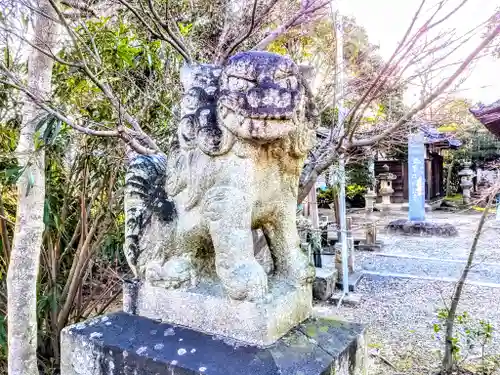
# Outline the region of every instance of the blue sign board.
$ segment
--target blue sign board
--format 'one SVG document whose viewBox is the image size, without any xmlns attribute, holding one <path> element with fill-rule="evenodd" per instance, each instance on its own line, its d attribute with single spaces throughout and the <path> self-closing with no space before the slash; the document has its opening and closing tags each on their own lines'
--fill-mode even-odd
<svg viewBox="0 0 500 375">
<path fill-rule="evenodd" d="M 409 195 L 409 221 L 425 221 L 425 151 L 424 138 L 422 133 L 418 133 L 410 136 L 408 146 L 408 161 Z"/>
</svg>

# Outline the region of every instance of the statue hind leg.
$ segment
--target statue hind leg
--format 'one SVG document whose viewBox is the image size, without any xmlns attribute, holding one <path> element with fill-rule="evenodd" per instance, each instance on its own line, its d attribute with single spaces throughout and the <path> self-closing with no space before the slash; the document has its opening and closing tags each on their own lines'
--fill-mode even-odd
<svg viewBox="0 0 500 375">
<path fill-rule="evenodd" d="M 283 208 L 281 212 L 277 214 L 272 222 L 267 223 L 263 226 L 263 230 L 270 247 L 271 253 L 275 262 L 274 266 L 277 274 L 281 276 L 292 284 L 301 285 L 312 283 L 314 278 L 314 269 L 310 263 L 306 255 L 300 248 L 300 240 L 297 231 L 295 217 L 295 200 L 290 200 L 291 202 L 288 206 Z"/>
</svg>

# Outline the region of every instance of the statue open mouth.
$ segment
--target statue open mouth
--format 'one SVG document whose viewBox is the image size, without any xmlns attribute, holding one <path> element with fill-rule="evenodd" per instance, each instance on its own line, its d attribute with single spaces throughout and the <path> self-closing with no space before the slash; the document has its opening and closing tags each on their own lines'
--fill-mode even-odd
<svg viewBox="0 0 500 375">
<path fill-rule="evenodd" d="M 249 139 L 260 142 L 274 141 L 287 135 L 295 129 L 297 124 L 297 112 L 300 102 L 301 94 L 300 90 L 282 87 L 273 82 L 265 82 L 257 86 L 257 83 L 246 81 L 246 85 L 251 87 L 244 91 L 234 91 L 234 84 L 244 79 L 230 77 L 230 81 L 233 85 L 233 90 L 229 88 L 221 91 L 218 103 L 218 113 L 221 123 L 233 133 L 245 139 Z M 295 77 L 288 77 L 287 83 L 294 82 Z"/>
<path fill-rule="evenodd" d="M 270 111 L 266 107 L 253 110 L 242 108 L 234 105 L 231 100 L 220 100 L 218 104 L 218 115 L 221 122 L 231 132 L 241 138 L 259 142 L 270 142 L 285 137 L 296 129 L 297 125 L 296 114 L 294 109 Z"/>
</svg>

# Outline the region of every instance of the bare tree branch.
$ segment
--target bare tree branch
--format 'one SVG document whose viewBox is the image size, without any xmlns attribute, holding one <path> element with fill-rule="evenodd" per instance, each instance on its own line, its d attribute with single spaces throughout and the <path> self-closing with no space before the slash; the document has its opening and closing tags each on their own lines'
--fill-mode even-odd
<svg viewBox="0 0 500 375">
<path fill-rule="evenodd" d="M 376 143 L 412 118 L 416 113 L 422 110 L 450 86 L 463 72 L 476 57 L 491 41 L 497 37 L 500 32 L 500 24 L 495 28 L 494 28 L 472 52 L 468 56 L 457 69 L 452 76 L 451 76 L 435 90 L 415 108 L 409 112 L 393 125 L 375 137 L 368 139 L 354 140 L 347 145 L 351 147 L 368 146 Z"/>
<path fill-rule="evenodd" d="M 248 31 L 240 38 L 235 41 L 222 55 L 217 61 L 218 64 L 220 64 L 225 60 L 236 50 L 238 46 L 246 40 L 251 34 L 254 29 L 255 25 L 256 17 L 256 12 L 258 1 L 259 0 L 254 0 L 253 5 L 250 25 Z"/>
<path fill-rule="evenodd" d="M 162 21 L 160 17 L 156 11 L 153 4 L 152 0 L 147 0 L 149 8 L 155 19 L 162 28 L 166 31 L 171 40 L 168 42 L 183 56 L 187 63 L 191 63 L 192 60 L 186 47 L 177 36 L 175 36 L 167 22 Z"/>
<path fill-rule="evenodd" d="M 302 19 L 307 16 L 312 16 L 316 12 L 326 7 L 330 1 L 320 0 L 317 5 L 316 2 L 309 3 L 308 1 L 303 2 L 299 10 L 280 26 L 275 29 L 255 46 L 254 46 L 253 50 L 263 50 L 271 43 L 295 25 L 299 19 Z"/>
</svg>

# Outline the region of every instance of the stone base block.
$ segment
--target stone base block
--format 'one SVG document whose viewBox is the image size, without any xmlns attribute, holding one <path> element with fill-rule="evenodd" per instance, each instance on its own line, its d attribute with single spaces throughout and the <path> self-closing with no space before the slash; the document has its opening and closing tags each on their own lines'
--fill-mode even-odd
<svg viewBox="0 0 500 375">
<path fill-rule="evenodd" d="M 348 280 L 349 292 L 355 292 L 358 285 L 364 276 L 365 275 L 361 272 L 354 272 L 350 274 L 349 273 Z M 341 290 L 343 289 L 343 282 L 342 278 L 338 278 L 337 280 L 336 287 Z"/>
<path fill-rule="evenodd" d="M 230 338 L 239 341 L 255 345 L 269 345 L 275 342 L 297 325 L 311 316 L 312 310 L 312 285 L 296 288 L 278 280 L 273 280 L 270 284 L 269 300 L 259 302 L 235 301 L 226 296 L 219 283 L 215 284 L 201 283 L 197 286 L 186 290 L 171 290 L 136 281 L 125 283 L 123 296 L 124 306 L 124 312 L 187 327 L 198 331 Z"/>
<path fill-rule="evenodd" d="M 401 206 L 401 210 L 404 211 L 408 212 L 409 210 L 409 204 L 407 203 L 403 203 Z M 433 207 L 427 203 L 426 204 L 425 202 L 424 207 L 425 212 L 429 212 L 433 210 Z"/>
<path fill-rule="evenodd" d="M 327 374 L 344 375 L 366 375 L 367 358 L 364 326 L 327 319 L 309 319 L 271 346 L 264 348 L 234 344 L 209 335 L 186 328 L 159 322 L 121 312 L 99 317 L 92 320 L 65 328 L 61 334 L 61 375 L 123 375 L 127 374 L 146 375 L 168 374 L 175 375 L 300 375 L 323 375 Z"/>
<path fill-rule="evenodd" d="M 440 224 L 428 221 L 412 221 L 404 219 L 399 219 L 389 223 L 386 228 L 389 232 L 394 233 L 413 236 L 420 236 L 424 235 L 431 236 L 452 237 L 458 235 L 458 231 L 453 225 L 448 223 Z"/>
<path fill-rule="evenodd" d="M 329 299 L 332 295 L 334 291 L 337 278 L 337 270 L 330 268 L 316 268 L 316 275 L 315 280 L 313 286 L 313 298 L 324 301 Z"/>
<path fill-rule="evenodd" d="M 375 243 L 369 244 L 363 241 L 361 241 L 356 245 L 355 246 L 356 250 L 363 251 L 381 251 L 383 248 L 383 241 L 376 241 Z"/>
<path fill-rule="evenodd" d="M 332 301 L 334 304 L 338 304 L 341 299 L 342 306 L 343 305 L 356 306 L 360 304 L 363 297 L 359 294 L 350 293 L 344 296 L 342 292 L 338 292 L 332 296 Z"/>
</svg>

